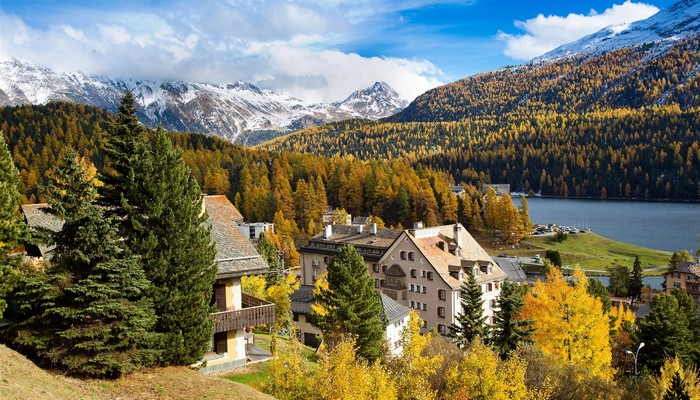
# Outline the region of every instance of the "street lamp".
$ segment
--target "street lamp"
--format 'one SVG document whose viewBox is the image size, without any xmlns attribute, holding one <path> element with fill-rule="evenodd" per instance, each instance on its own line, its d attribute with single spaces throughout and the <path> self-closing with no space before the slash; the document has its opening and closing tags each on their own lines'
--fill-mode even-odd
<svg viewBox="0 0 700 400">
<path fill-rule="evenodd" d="M 636 352 L 633 353 L 632 351 L 628 350 L 626 350 L 626 353 L 632 354 L 634 358 L 634 362 L 635 376 L 639 375 L 638 374 L 637 367 L 638 354 L 640 349 L 645 346 L 644 342 L 640 342 L 636 351 Z"/>
</svg>

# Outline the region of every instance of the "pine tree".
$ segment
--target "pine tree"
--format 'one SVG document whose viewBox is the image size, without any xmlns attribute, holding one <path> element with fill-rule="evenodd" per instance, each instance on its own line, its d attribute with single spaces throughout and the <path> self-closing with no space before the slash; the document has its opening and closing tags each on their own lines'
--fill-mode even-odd
<svg viewBox="0 0 700 400">
<path fill-rule="evenodd" d="M 473 339 L 478 336 L 485 339 L 488 332 L 488 328 L 486 324 L 486 318 L 483 313 L 483 303 L 481 289 L 477 282 L 473 272 L 468 272 L 468 280 L 464 283 L 460 289 L 461 306 L 462 310 L 456 317 L 457 323 L 450 325 L 450 336 L 458 340 L 461 345 L 466 345 L 472 342 Z"/>
<path fill-rule="evenodd" d="M 22 241 L 28 238 L 26 226 L 20 218 L 18 214 L 20 195 L 18 188 L 20 181 L 18 172 L 13 162 L 2 132 L 0 130 L 0 319 L 2 319 L 6 305 L 5 296 L 12 291 L 17 279 L 17 269 L 22 261 L 22 257 L 11 257 L 8 253 L 18 247 Z"/>
<path fill-rule="evenodd" d="M 283 267 L 278 255 L 279 251 L 268 238 L 266 233 L 264 231 L 258 239 L 256 249 L 266 262 L 269 267 L 269 273 L 265 276 L 266 282 L 266 286 L 268 287 L 279 284 L 282 280 L 283 276 Z"/>
<path fill-rule="evenodd" d="M 639 339 L 646 344 L 644 352 L 639 354 L 640 363 L 655 371 L 659 369 L 663 363 L 664 358 L 668 356 L 676 356 L 685 363 L 692 362 L 695 344 L 686 313 L 681 309 L 677 298 L 672 295 L 661 293 L 650 302 L 651 313 L 637 322 L 639 329 Z"/>
<path fill-rule="evenodd" d="M 342 341 L 346 334 L 356 335 L 358 354 L 367 360 L 371 362 L 381 357 L 384 331 L 386 324 L 379 294 L 374 289 L 373 279 L 368 274 L 363 259 L 352 246 L 348 245 L 341 249 L 339 254 L 332 259 L 327 268 L 328 289 L 321 289 L 316 297 L 316 302 L 327 311 L 326 315 L 316 314 L 318 325 L 327 341 L 333 346 Z"/>
<path fill-rule="evenodd" d="M 638 256 L 636 254 L 634 262 L 633 267 L 628 285 L 627 295 L 634 300 L 641 300 L 642 290 L 644 286 L 643 281 L 643 274 L 641 266 L 641 262 Z"/>
<path fill-rule="evenodd" d="M 496 351 L 503 357 L 507 357 L 520 343 L 529 344 L 533 342 L 530 338 L 532 331 L 532 320 L 526 319 L 518 319 L 517 317 L 524 304 L 524 296 L 528 287 L 519 285 L 510 281 L 504 281 L 501 288 L 501 292 L 498 301 L 498 308 L 494 315 L 495 322 L 493 328 L 492 344 Z"/>
<path fill-rule="evenodd" d="M 129 178 L 128 186 L 133 188 L 127 201 L 123 202 L 130 223 L 125 235 L 126 244 L 133 252 L 141 257 L 146 275 L 151 282 L 148 293 L 153 299 L 158 319 L 154 330 L 161 334 L 160 347 L 162 364 L 189 365 L 200 359 L 209 346 L 213 330 L 213 322 L 209 315 L 212 311 L 211 304 L 212 289 L 216 278 L 215 251 L 206 222 L 206 214 L 202 212 L 202 201 L 201 192 L 197 183 L 184 165 L 181 151 L 175 149 L 163 130 L 159 128 L 155 134 L 140 151 L 134 163 L 134 172 Z"/>
<path fill-rule="evenodd" d="M 50 242 L 56 246 L 46 275 L 29 278 L 21 296 L 33 295 L 37 298 L 29 308 L 39 313 L 26 315 L 26 319 L 18 324 L 17 344 L 30 347 L 34 354 L 73 373 L 112 377 L 130 372 L 152 361 L 154 353 L 150 348 L 153 338 L 151 331 L 156 318 L 151 301 L 145 294 L 149 283 L 136 257 L 127 255 L 120 247 L 120 239 L 111 220 L 95 202 L 97 196 L 95 170 L 69 149 L 65 154 L 65 165 L 57 168 L 54 176 L 49 178 L 46 196 L 53 215 L 64 222 L 61 231 L 48 233 Z"/>
<path fill-rule="evenodd" d="M 99 203 L 105 207 L 105 212 L 119 224 L 119 231 L 121 235 L 127 228 L 129 221 L 125 219 L 126 213 L 124 209 L 123 202 L 128 200 L 133 191 L 127 180 L 134 174 L 134 163 L 137 157 L 138 149 L 146 140 L 146 128 L 140 124 L 136 112 L 133 94 L 129 91 L 125 91 L 118 109 L 116 122 L 111 126 L 106 135 L 105 151 L 109 161 L 108 168 L 99 178 L 105 183 L 100 189 L 100 199 Z"/>
</svg>

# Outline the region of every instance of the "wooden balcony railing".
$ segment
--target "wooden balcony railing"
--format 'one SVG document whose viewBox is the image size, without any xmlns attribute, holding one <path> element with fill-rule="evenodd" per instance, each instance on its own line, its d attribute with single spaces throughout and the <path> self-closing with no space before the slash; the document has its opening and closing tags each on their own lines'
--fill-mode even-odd
<svg viewBox="0 0 700 400">
<path fill-rule="evenodd" d="M 275 322 L 275 304 L 244 294 L 242 296 L 242 304 L 243 308 L 239 310 L 224 311 L 211 314 L 215 319 L 215 333 L 223 332 L 240 329 L 244 329 L 245 327 L 263 324 L 269 324 Z"/>
</svg>

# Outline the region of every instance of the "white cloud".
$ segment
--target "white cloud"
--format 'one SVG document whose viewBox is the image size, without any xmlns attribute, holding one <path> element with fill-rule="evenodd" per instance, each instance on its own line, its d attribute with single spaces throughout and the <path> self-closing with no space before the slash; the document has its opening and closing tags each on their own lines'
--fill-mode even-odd
<svg viewBox="0 0 700 400">
<path fill-rule="evenodd" d="M 515 26 L 525 31 L 525 34 L 515 35 L 499 32 L 496 38 L 506 42 L 505 54 L 510 57 L 521 60 L 528 60 L 545 53 L 563 44 L 574 41 L 610 25 L 632 22 L 648 18 L 660 10 L 654 6 L 643 3 L 634 3 L 630 0 L 626 0 L 623 4 L 613 6 L 600 13 L 592 9 L 588 15 L 578 14 L 570 14 L 564 17 L 553 15 L 545 16 L 541 14 L 534 18 L 523 21 L 515 21 Z"/>
<path fill-rule="evenodd" d="M 302 2 L 290 3 L 282 0 L 236 1 L 201 0 L 196 3 L 176 0 L 168 4 L 167 11 L 142 8 L 127 13 L 122 10 L 82 10 L 74 15 L 67 9 L 63 15 L 54 15 L 55 25 L 31 26 L 19 17 L 0 12 L 0 35 L 3 39 L 0 56 L 15 57 L 65 72 L 78 71 L 88 75 L 102 75 L 155 80 L 172 79 L 223 84 L 239 80 L 247 81 L 275 91 L 284 91 L 305 101 L 339 101 L 354 91 L 371 85 L 376 81 L 385 81 L 404 97 L 410 99 L 441 83 L 442 72 L 433 64 L 425 60 L 365 56 L 341 51 L 335 46 L 353 35 L 353 20 L 345 15 L 350 3 L 342 2 L 336 7 L 324 3 Z"/>
</svg>

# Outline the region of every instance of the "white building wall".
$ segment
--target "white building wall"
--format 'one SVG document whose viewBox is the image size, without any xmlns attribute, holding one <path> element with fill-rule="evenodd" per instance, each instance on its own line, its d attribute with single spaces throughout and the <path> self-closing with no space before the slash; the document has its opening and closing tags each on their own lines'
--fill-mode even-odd
<svg viewBox="0 0 700 400">
<path fill-rule="evenodd" d="M 409 316 L 407 315 L 404 319 L 388 325 L 385 332 L 385 338 L 388 344 L 389 348 L 391 352 L 394 356 L 399 356 L 402 354 L 403 348 L 401 344 L 401 341 L 404 328 L 408 326 Z"/>
</svg>

